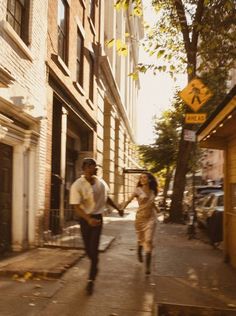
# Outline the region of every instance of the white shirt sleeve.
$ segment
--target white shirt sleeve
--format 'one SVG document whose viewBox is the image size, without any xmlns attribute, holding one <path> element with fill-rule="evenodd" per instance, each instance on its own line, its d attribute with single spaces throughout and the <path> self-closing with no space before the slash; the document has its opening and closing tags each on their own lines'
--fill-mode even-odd
<svg viewBox="0 0 236 316">
<path fill-rule="evenodd" d="M 77 181 L 76 181 L 71 185 L 70 192 L 70 204 L 77 205 L 81 203 L 81 193 L 79 191 L 78 184 L 77 186 Z"/>
</svg>

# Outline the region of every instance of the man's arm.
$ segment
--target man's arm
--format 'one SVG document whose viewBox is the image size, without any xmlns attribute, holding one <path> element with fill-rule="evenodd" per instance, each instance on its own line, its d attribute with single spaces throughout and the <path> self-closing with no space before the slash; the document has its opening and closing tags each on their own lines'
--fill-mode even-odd
<svg viewBox="0 0 236 316">
<path fill-rule="evenodd" d="M 108 204 L 114 208 L 118 211 L 120 216 L 123 216 L 124 214 L 124 210 L 119 208 L 109 196 L 107 199 L 107 204 Z"/>
<path fill-rule="evenodd" d="M 90 214 L 85 213 L 85 211 L 81 208 L 79 204 L 75 204 L 74 206 L 76 214 L 80 217 L 86 220 L 89 225 L 92 226 L 99 226 L 101 223 L 101 221 L 97 219 L 91 217 Z"/>
</svg>

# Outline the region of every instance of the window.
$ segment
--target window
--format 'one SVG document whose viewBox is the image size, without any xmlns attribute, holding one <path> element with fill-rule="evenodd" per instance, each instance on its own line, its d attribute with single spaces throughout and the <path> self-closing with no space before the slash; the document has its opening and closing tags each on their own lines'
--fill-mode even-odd
<svg viewBox="0 0 236 316">
<path fill-rule="evenodd" d="M 91 53 L 90 52 L 88 56 L 89 70 L 89 99 L 93 102 L 94 83 L 94 61 L 93 57 Z"/>
<path fill-rule="evenodd" d="M 29 7 L 30 1 L 22 0 L 8 0 L 7 5 L 7 12 L 6 19 L 7 21 L 26 44 L 29 44 Z"/>
<path fill-rule="evenodd" d="M 67 64 L 67 50 L 68 32 L 68 8 L 65 0 L 58 0 L 58 54 L 65 63 Z"/>
<path fill-rule="evenodd" d="M 82 8 L 82 14 L 80 14 L 80 16 L 82 23 L 82 24 L 84 28 L 85 22 L 85 12 L 86 4 L 85 0 L 80 0 L 80 1 Z"/>
<path fill-rule="evenodd" d="M 83 37 L 81 33 L 78 28 L 77 35 L 77 69 L 77 81 L 82 87 L 83 85 L 83 55 L 84 41 Z"/>
<path fill-rule="evenodd" d="M 95 0 L 90 0 L 89 3 L 90 3 L 89 6 L 89 10 L 90 10 L 89 14 L 91 19 L 94 25 L 95 21 Z"/>
</svg>

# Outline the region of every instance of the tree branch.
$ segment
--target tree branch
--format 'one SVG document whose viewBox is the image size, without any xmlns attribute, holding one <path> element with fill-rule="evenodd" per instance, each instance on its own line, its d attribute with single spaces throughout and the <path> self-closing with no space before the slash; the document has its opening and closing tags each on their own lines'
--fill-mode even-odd
<svg viewBox="0 0 236 316">
<path fill-rule="evenodd" d="M 199 33 L 197 26 L 201 23 L 204 10 L 204 0 L 199 0 L 198 3 L 195 16 L 193 25 L 192 40 L 192 49 L 193 47 L 196 51 L 197 50 L 197 46 Z"/>
<path fill-rule="evenodd" d="M 189 33 L 189 28 L 187 22 L 187 21 L 183 4 L 181 0 L 175 0 L 174 3 L 177 13 L 178 18 L 180 23 L 181 29 L 183 36 L 184 44 L 187 54 L 189 60 L 188 52 L 192 51 L 191 50 L 191 45 Z"/>
</svg>

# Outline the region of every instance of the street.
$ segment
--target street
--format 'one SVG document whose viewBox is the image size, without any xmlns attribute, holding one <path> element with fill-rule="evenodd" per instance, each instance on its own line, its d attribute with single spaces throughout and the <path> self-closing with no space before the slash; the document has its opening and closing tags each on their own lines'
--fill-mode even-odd
<svg viewBox="0 0 236 316">
<path fill-rule="evenodd" d="M 93 296 L 87 296 L 85 290 L 88 268 L 88 261 L 86 257 L 82 257 L 78 262 L 64 273 L 61 278 L 53 279 L 46 277 L 13 280 L 9 277 L 1 277 L 0 288 L 2 294 L 0 298 L 0 316 L 16 316 L 20 315 L 31 316 L 78 316 L 134 316 L 157 315 L 158 308 L 163 311 L 167 309 L 177 311 L 188 308 L 187 312 L 180 311 L 179 314 L 171 314 L 164 312 L 160 315 L 224 315 L 231 316 L 236 315 L 236 295 L 235 291 L 236 275 L 234 270 L 223 262 L 222 251 L 213 249 L 209 244 L 200 239 L 187 240 L 186 225 L 166 224 L 159 222 L 156 237 L 156 245 L 153 255 L 152 274 L 146 278 L 144 268 L 138 261 L 136 257 L 136 238 L 134 228 L 134 209 L 129 209 L 123 219 L 112 213 L 104 218 L 104 235 L 115 237 L 112 243 L 105 251 L 100 253 L 99 273 Z M 60 262 L 55 262 L 55 266 L 60 266 Z"/>
</svg>

